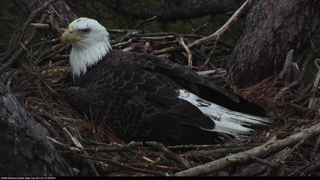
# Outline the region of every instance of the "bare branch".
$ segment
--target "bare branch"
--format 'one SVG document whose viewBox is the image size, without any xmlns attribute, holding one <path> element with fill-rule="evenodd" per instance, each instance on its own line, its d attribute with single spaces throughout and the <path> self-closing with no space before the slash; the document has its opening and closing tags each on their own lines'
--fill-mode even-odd
<svg viewBox="0 0 320 180">
<path fill-rule="evenodd" d="M 275 142 L 266 148 L 265 144 L 247 151 L 246 151 L 228 156 L 224 158 L 220 159 L 195 167 L 189 169 L 184 171 L 179 172 L 174 175 L 178 176 L 197 176 L 205 174 L 221 169 L 234 165 L 238 163 L 243 163 L 249 160 L 251 155 L 258 157 L 262 156 L 275 151 L 282 149 L 286 147 L 289 147 L 299 142 L 307 137 L 310 137 L 315 136 L 320 134 L 320 124 L 317 124 L 299 133 L 290 136 L 285 139 L 282 139 Z"/>
</svg>

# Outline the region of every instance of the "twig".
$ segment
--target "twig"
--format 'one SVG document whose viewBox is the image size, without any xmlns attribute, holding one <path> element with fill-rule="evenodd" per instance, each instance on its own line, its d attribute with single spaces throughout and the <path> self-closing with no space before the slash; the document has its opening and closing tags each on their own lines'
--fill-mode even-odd
<svg viewBox="0 0 320 180">
<path fill-rule="evenodd" d="M 142 143 L 140 142 L 131 142 L 126 145 L 124 146 L 119 146 L 111 147 L 95 149 L 85 149 L 89 152 L 96 152 L 94 151 L 101 152 L 115 152 L 128 151 L 138 147 L 141 147 L 142 145 Z"/>
<path fill-rule="evenodd" d="M 84 148 L 88 153 L 92 153 L 105 152 L 119 152 L 130 151 L 136 148 L 141 146 L 143 144 L 140 142 L 132 142 L 130 143 L 125 146 L 106 147 L 100 147 L 103 146 L 109 146 L 109 143 L 108 145 L 104 144 L 100 144 L 102 145 L 96 148 Z M 69 151 L 65 151 L 66 154 L 70 153 Z"/>
<path fill-rule="evenodd" d="M 56 123 L 57 123 L 58 127 L 60 128 L 62 133 L 63 133 L 64 138 L 67 143 L 70 144 L 71 142 L 68 135 L 63 129 L 64 127 L 60 121 L 47 112 L 43 110 L 38 114 L 44 115 L 47 119 L 48 118 L 52 120 Z"/>
<path fill-rule="evenodd" d="M 195 46 L 200 46 L 198 45 L 203 44 L 211 40 L 215 37 L 219 36 L 225 32 L 226 30 L 230 28 L 241 15 L 250 4 L 251 2 L 251 0 L 247 0 L 231 17 L 225 24 L 214 33 L 208 36 L 201 39 L 195 41 L 189 44 L 188 45 L 189 48 L 193 48 Z"/>
<path fill-rule="evenodd" d="M 121 163 L 110 159 L 95 157 L 90 156 L 78 155 L 76 153 L 76 156 L 89 159 L 99 161 L 101 161 L 114 166 L 122 167 L 126 167 L 126 168 L 140 172 L 149 173 L 149 174 L 153 174 L 161 176 L 165 176 L 165 174 L 160 172 L 147 170 L 133 167 L 128 165 L 129 164 L 123 163 Z"/>
<path fill-rule="evenodd" d="M 127 159 L 133 163 L 138 163 L 138 162 L 134 157 L 130 156 L 128 152 L 125 152 L 123 151 L 118 153 L 123 156 Z"/>
<path fill-rule="evenodd" d="M 232 148 L 242 146 L 240 147 L 249 146 L 254 146 L 254 147 L 262 145 L 261 143 L 252 143 L 250 144 L 239 144 L 235 145 L 231 144 L 218 144 L 202 145 L 185 145 L 169 146 L 165 146 L 166 148 L 171 149 L 180 149 L 184 148 L 191 149 L 210 148 Z"/>
<path fill-rule="evenodd" d="M 49 29 L 50 27 L 50 25 L 49 24 L 37 23 L 32 23 L 29 25 L 35 27 L 33 28 L 42 29 Z"/>
<path fill-rule="evenodd" d="M 212 159 L 215 159 L 224 157 L 224 156 L 229 154 L 232 153 L 232 154 L 240 152 L 254 148 L 254 147 L 247 146 L 245 147 L 241 147 L 223 148 L 219 148 L 211 150 L 198 150 L 187 152 L 188 153 L 181 155 L 184 157 L 188 159 L 192 159 L 197 160 L 201 159 L 201 161 Z"/>
<path fill-rule="evenodd" d="M 280 91 L 276 96 L 274 99 L 274 103 L 277 104 L 279 99 L 281 98 L 279 97 L 283 97 L 286 92 L 295 87 L 299 85 L 302 81 L 305 75 L 307 67 L 310 63 L 311 62 L 317 57 L 318 57 L 318 55 L 316 51 L 313 51 L 313 52 L 305 62 L 303 65 L 301 72 L 301 73 L 298 79 L 290 84 L 284 88 L 280 90 Z"/>
<path fill-rule="evenodd" d="M 316 77 L 314 81 L 312 91 L 311 89 L 312 95 L 312 96 L 309 101 L 308 108 L 308 109 L 312 109 L 314 106 L 316 100 L 315 95 L 318 90 L 319 83 L 320 79 L 320 70 L 318 70 Z"/>
<path fill-rule="evenodd" d="M 182 47 L 166 47 L 166 48 L 158 50 L 153 51 L 152 54 L 156 55 L 163 54 L 170 54 L 174 52 L 180 52 L 184 50 L 184 48 Z"/>
<path fill-rule="evenodd" d="M 192 54 L 190 50 L 185 43 L 182 37 L 179 37 L 179 42 L 184 48 L 187 52 L 188 56 L 188 66 L 191 70 L 192 68 Z"/>
<path fill-rule="evenodd" d="M 286 155 L 287 156 L 284 156 L 281 160 L 280 158 L 279 162 L 287 161 L 285 160 L 290 157 L 293 152 L 294 151 L 303 143 L 309 138 L 311 138 L 309 137 L 313 134 L 310 134 L 310 136 L 307 136 L 294 146 Z"/>
<path fill-rule="evenodd" d="M 320 160 L 317 159 L 315 160 L 314 161 L 303 166 L 302 166 L 294 171 L 290 174 L 287 176 L 289 177 L 293 176 L 303 169 L 304 169 L 309 166 L 313 164 L 318 161 Z"/>
<path fill-rule="evenodd" d="M 200 75 L 204 77 L 219 78 L 220 76 L 220 78 L 225 76 L 227 73 L 227 71 L 225 70 L 219 69 L 215 69 L 217 70 L 200 71 L 196 72 Z"/>
<path fill-rule="evenodd" d="M 283 78 L 285 74 L 290 74 L 290 66 L 292 65 L 292 61 L 293 57 L 294 49 L 290 49 L 292 50 L 289 50 L 286 56 L 285 64 L 284 65 L 283 70 L 280 74 L 280 78 L 282 79 Z"/>
<path fill-rule="evenodd" d="M 70 138 L 77 147 L 80 148 L 82 154 L 85 154 L 83 155 L 88 156 L 88 153 L 87 152 L 79 141 L 73 136 L 71 134 L 64 126 L 63 130 L 66 131 Z M 89 166 L 91 171 L 95 176 L 99 176 L 99 174 L 96 169 L 93 163 L 90 159 L 87 159 L 87 162 Z"/>
<path fill-rule="evenodd" d="M 123 163 L 125 164 L 133 167 L 144 168 L 154 169 L 156 168 L 160 169 L 171 170 L 177 172 L 177 171 L 181 171 L 181 169 L 179 168 L 174 167 L 170 167 L 166 166 L 153 164 L 143 163 Z"/>
<path fill-rule="evenodd" d="M 319 159 L 315 159 L 314 161 L 307 165 L 313 165 L 309 167 L 299 176 L 301 176 L 305 175 L 320 168 L 320 160 Z"/>
<path fill-rule="evenodd" d="M 51 142 L 60 146 L 66 149 L 70 149 L 72 152 L 75 151 L 80 151 L 78 152 L 82 151 L 80 149 L 76 147 L 72 147 L 62 143 L 51 137 L 47 136 L 47 137 Z"/>
<path fill-rule="evenodd" d="M 268 163 L 265 163 L 268 165 L 263 165 L 263 163 L 257 162 L 255 162 L 245 167 L 240 171 L 242 172 L 238 172 L 232 176 L 252 176 L 265 172 L 266 170 L 268 171 L 264 174 L 268 174 L 271 169 L 273 169 L 271 164 L 270 167 Z M 263 162 L 268 162 L 272 163 L 277 162 L 289 151 L 290 151 L 290 148 L 284 148 L 286 149 L 282 149 L 280 152 L 274 153 L 276 154 L 263 160 Z"/>
<path fill-rule="evenodd" d="M 146 42 L 143 49 L 143 53 L 147 53 L 149 49 L 150 45 L 150 42 Z"/>
<path fill-rule="evenodd" d="M 156 17 L 158 16 L 154 16 L 154 17 L 147 19 L 141 22 L 134 27 L 134 29 L 136 29 L 140 26 L 148 22 L 150 22 L 158 18 Z"/>
<path fill-rule="evenodd" d="M 278 173 L 277 171 L 277 176 L 284 176 L 286 167 L 286 162 L 281 162 L 278 168 L 277 169 Z"/>
<path fill-rule="evenodd" d="M 107 30 L 110 34 L 121 33 L 126 33 L 130 30 L 126 29 L 107 29 Z"/>
<path fill-rule="evenodd" d="M 203 28 L 209 28 L 207 27 L 208 23 L 205 24 L 199 27 L 194 30 L 193 30 L 192 34 L 194 34 L 198 31 Z M 191 22 L 188 18 L 188 22 L 191 24 Z M 193 24 L 192 25 L 194 28 L 195 28 Z"/>
<path fill-rule="evenodd" d="M 268 166 L 273 168 L 277 168 L 281 165 L 277 162 L 272 162 L 274 163 L 261 159 L 254 156 L 251 156 L 251 159 L 255 160 L 255 161 Z"/>
<path fill-rule="evenodd" d="M 289 106 L 294 108 L 298 111 L 304 113 L 309 113 L 310 111 L 310 109 L 306 108 L 296 104 L 289 104 Z"/>
<path fill-rule="evenodd" d="M 320 141 L 320 134 L 314 144 L 313 151 L 310 156 L 310 159 L 314 159 L 317 155 L 318 149 L 319 149 Z"/>
<path fill-rule="evenodd" d="M 125 46 L 138 39 L 138 38 L 135 37 L 128 40 L 129 41 L 119 43 L 114 45 L 112 45 L 112 48 L 120 47 L 121 46 Z"/>
<path fill-rule="evenodd" d="M 48 131 L 52 137 L 60 141 L 64 140 L 62 139 L 64 138 L 61 138 L 57 131 L 53 128 L 51 124 L 49 123 L 44 119 L 42 117 L 35 113 L 31 113 L 31 114 L 35 120 L 43 125 Z"/>
<path fill-rule="evenodd" d="M 176 37 L 172 35 L 167 35 L 169 36 L 155 37 L 157 36 L 153 37 L 140 37 L 141 39 L 146 40 L 160 40 L 173 39 Z"/>
<path fill-rule="evenodd" d="M 170 157 L 176 161 L 180 163 L 186 168 L 190 168 L 191 166 L 191 164 L 187 161 L 181 157 L 175 154 L 166 148 L 161 144 L 154 141 L 150 141 L 145 143 L 151 146 L 156 149 L 160 150 L 161 151 L 166 155 Z"/>
<path fill-rule="evenodd" d="M 215 38 L 215 40 L 214 45 L 207 58 L 204 64 L 200 67 L 198 71 L 200 71 L 207 65 L 211 58 L 213 56 L 216 49 L 216 47 L 218 40 L 220 37 L 220 35 L 217 35 Z"/>
</svg>

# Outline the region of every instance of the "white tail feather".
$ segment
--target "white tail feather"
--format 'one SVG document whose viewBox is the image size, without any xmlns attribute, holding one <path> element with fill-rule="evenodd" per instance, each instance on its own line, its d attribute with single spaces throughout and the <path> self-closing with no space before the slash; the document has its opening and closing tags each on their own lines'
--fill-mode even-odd
<svg viewBox="0 0 320 180">
<path fill-rule="evenodd" d="M 179 98 L 183 99 L 191 103 L 197 107 L 205 114 L 211 118 L 215 123 L 215 128 L 211 130 L 212 129 L 203 129 L 208 131 L 221 132 L 226 133 L 238 137 L 248 135 L 255 130 L 250 128 L 250 126 L 265 126 L 270 125 L 270 119 L 265 118 L 247 114 L 229 110 L 229 109 L 223 107 L 201 98 L 194 94 L 185 90 L 179 90 Z"/>
</svg>

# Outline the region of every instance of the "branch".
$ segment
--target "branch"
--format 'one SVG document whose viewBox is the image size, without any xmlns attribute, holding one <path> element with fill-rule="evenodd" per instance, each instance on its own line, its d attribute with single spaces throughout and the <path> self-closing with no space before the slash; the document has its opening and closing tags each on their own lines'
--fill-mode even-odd
<svg viewBox="0 0 320 180">
<path fill-rule="evenodd" d="M 263 145 L 260 146 L 247 151 L 231 155 L 224 158 L 220 159 L 195 167 L 189 169 L 184 171 L 179 172 L 174 175 L 178 176 L 197 176 L 219 170 L 225 168 L 229 167 L 236 164 L 241 163 L 247 162 L 250 158 L 252 156 L 258 157 L 266 155 L 272 152 L 274 152 L 282 149 L 286 147 L 289 147 L 299 142 L 307 137 L 311 138 L 312 137 L 320 134 L 320 124 L 316 124 L 316 125 L 304 130 L 301 132 L 290 136 L 284 139 L 279 140 L 267 146 L 268 142 Z"/>
<path fill-rule="evenodd" d="M 179 39 L 178 38 L 180 44 L 182 45 L 187 52 L 188 56 L 188 66 L 191 70 L 192 68 L 192 53 L 183 40 L 182 36 L 181 38 L 180 36 Z"/>
<path fill-rule="evenodd" d="M 233 0 L 215 1 L 211 1 L 209 0 L 182 6 L 172 6 L 168 7 L 161 5 L 156 6 L 152 7 L 138 6 L 133 3 L 128 3 L 128 1 L 116 1 L 106 1 L 109 3 L 104 3 L 107 7 L 112 9 L 117 12 L 121 13 L 123 15 L 135 19 L 144 19 L 150 17 L 157 16 L 157 21 L 174 21 L 200 17 L 208 15 L 225 13 L 234 11 L 239 8 L 239 7 L 245 0 L 238 1 Z"/>
<path fill-rule="evenodd" d="M 303 65 L 300 75 L 298 79 L 287 86 L 285 88 L 281 89 L 281 90 L 278 95 L 274 98 L 274 103 L 276 104 L 280 98 L 284 96 L 285 93 L 289 91 L 289 90 L 298 86 L 302 81 L 306 73 L 307 68 L 310 63 L 317 57 L 318 57 L 318 53 L 315 51 L 313 51 L 311 55 L 309 57 L 305 62 Z"/>
<path fill-rule="evenodd" d="M 188 44 L 187 47 L 190 49 L 194 47 L 196 47 L 206 43 L 212 40 L 218 41 L 218 39 L 227 29 L 231 27 L 234 23 L 241 15 L 249 5 L 251 2 L 251 0 L 247 0 L 232 16 L 223 26 L 214 33 L 210 35 L 197 40 L 193 42 Z M 182 51 L 184 49 L 181 47 L 168 47 L 170 48 L 166 48 L 154 51 L 152 54 L 156 55 L 174 52 L 178 51 Z"/>
<path fill-rule="evenodd" d="M 250 4 L 251 2 L 251 0 L 247 0 L 232 16 L 223 26 L 214 33 L 208 36 L 201 39 L 195 41 L 189 44 L 188 45 L 189 48 L 191 48 L 198 45 L 203 44 L 211 40 L 216 37 L 220 36 L 222 34 L 228 29 L 230 28 L 246 9 Z"/>
</svg>

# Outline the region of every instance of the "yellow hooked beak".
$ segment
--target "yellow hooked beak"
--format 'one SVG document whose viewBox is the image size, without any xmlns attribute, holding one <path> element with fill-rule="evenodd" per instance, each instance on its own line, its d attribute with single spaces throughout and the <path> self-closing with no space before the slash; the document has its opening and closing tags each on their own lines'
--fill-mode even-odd
<svg viewBox="0 0 320 180">
<path fill-rule="evenodd" d="M 62 45 L 63 45 L 67 43 L 83 39 L 85 39 L 88 37 L 80 36 L 77 35 L 77 31 L 74 31 L 74 28 L 70 28 L 64 32 L 61 36 L 61 40 L 60 41 Z"/>
</svg>

